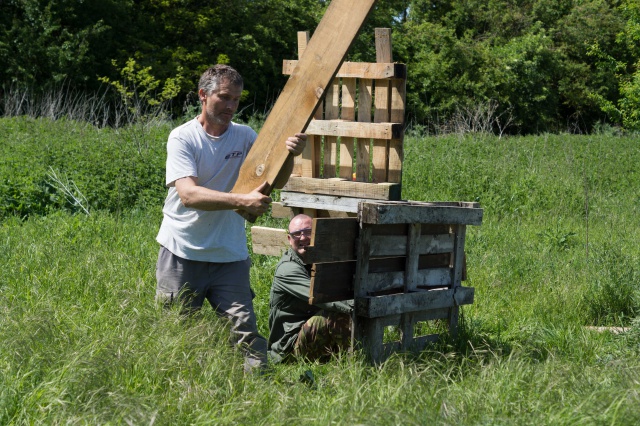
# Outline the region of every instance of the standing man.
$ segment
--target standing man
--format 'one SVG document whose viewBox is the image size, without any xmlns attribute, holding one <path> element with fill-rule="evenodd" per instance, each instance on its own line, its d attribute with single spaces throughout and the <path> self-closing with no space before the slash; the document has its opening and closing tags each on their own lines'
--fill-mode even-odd
<svg viewBox="0 0 640 426">
<path fill-rule="evenodd" d="M 266 212 L 272 199 L 260 192 L 266 187 L 266 182 L 248 194 L 230 193 L 238 177 L 240 168 L 257 136 L 256 132 L 247 126 L 234 123 L 232 119 L 238 107 L 243 87 L 243 80 L 240 74 L 230 66 L 217 65 L 205 71 L 199 81 L 198 93 L 202 107 L 200 115 L 170 132 L 167 146 L 166 185 L 169 189 L 163 209 L 163 220 L 156 239 L 161 245 L 156 268 L 157 286 L 156 298 L 166 303 L 179 302 L 187 314 L 201 308 L 206 298 L 219 315 L 231 320 L 232 342 L 243 352 L 245 359 L 245 372 L 257 367 L 266 367 L 266 340 L 258 332 L 249 279 L 251 264 L 247 247 L 244 220 L 235 210 L 242 210 L 256 217 Z M 300 155 L 305 145 L 307 135 L 297 134 L 283 141 L 292 155 Z"/>
<path fill-rule="evenodd" d="M 289 224 L 288 233 L 289 249 L 285 252 L 277 265 L 270 295 L 270 309 L 269 320 L 270 334 L 268 344 L 270 358 L 275 362 L 279 362 L 291 355 L 299 356 L 312 360 L 326 360 L 333 353 L 350 346 L 350 331 L 352 303 L 344 302 L 337 302 L 314 305 L 309 305 L 310 277 L 311 265 L 304 265 L 303 258 L 310 241 L 313 221 L 311 217 L 301 214 L 294 217 Z"/>
</svg>

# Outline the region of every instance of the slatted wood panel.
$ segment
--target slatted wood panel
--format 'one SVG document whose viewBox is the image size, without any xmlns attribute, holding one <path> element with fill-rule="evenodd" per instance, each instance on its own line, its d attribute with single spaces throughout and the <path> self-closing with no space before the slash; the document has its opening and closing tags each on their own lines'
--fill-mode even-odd
<svg viewBox="0 0 640 426">
<path fill-rule="evenodd" d="M 466 277 L 464 251 L 467 224 L 480 225 L 483 213 L 477 203 L 454 202 L 446 203 L 370 201 L 359 204 L 358 218 L 334 219 L 314 219 L 312 244 L 308 247 L 304 262 L 312 264 L 310 302 L 314 304 L 349 299 L 355 299 L 354 332 L 353 343 L 361 345 L 372 361 L 380 362 L 393 350 L 422 349 L 427 343 L 436 339 L 438 335 L 414 336 L 415 324 L 425 318 L 447 319 L 450 333 L 455 334 L 458 326 L 459 306 L 473 303 L 475 293 L 473 288 L 461 286 Z M 384 328 L 391 325 L 401 330 L 401 341 L 389 343 L 383 343 Z"/>
<path fill-rule="evenodd" d="M 403 64 L 394 64 L 391 52 L 391 29 L 375 29 L 376 63 L 361 63 L 345 62 L 339 69 L 331 86 L 327 91 L 323 105 L 316 112 L 315 119 L 310 122 L 306 132 L 310 135 L 310 143 L 302 158 L 297 160 L 292 177 L 331 179 L 338 177 L 345 181 L 353 181 L 370 184 L 379 183 L 398 183 L 398 190 L 392 192 L 393 198 L 387 200 L 400 200 L 400 186 L 402 174 L 402 145 L 404 128 L 406 68 Z M 287 184 L 282 191 L 331 195 L 331 184 L 323 185 L 314 184 L 312 188 L 303 187 L 310 181 L 302 181 L 293 185 Z M 298 206 L 290 199 L 289 206 L 297 213 L 304 209 L 313 216 L 325 216 L 322 208 Z M 298 33 L 299 59 L 304 52 L 308 33 Z M 297 60 L 285 60 L 283 64 L 283 74 L 288 74 L 296 68 Z"/>
</svg>

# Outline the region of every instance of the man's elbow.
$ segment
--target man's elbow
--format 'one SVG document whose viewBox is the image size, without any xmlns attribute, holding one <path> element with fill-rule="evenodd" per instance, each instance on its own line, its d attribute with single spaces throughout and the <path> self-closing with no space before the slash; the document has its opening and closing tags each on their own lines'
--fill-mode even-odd
<svg viewBox="0 0 640 426">
<path fill-rule="evenodd" d="M 183 206 L 187 208 L 194 208 L 195 204 L 195 198 L 191 192 L 187 190 L 183 190 L 185 191 L 179 191 L 178 194 L 180 200 Z"/>
</svg>

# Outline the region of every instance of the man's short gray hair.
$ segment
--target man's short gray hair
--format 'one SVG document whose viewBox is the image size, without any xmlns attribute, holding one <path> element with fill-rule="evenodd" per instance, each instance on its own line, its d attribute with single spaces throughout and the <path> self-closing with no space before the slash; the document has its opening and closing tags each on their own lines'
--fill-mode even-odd
<svg viewBox="0 0 640 426">
<path fill-rule="evenodd" d="M 225 81 L 235 86 L 243 87 L 243 79 L 239 72 L 230 66 L 221 64 L 219 64 L 207 69 L 202 75 L 199 82 L 198 89 L 203 89 L 206 95 L 209 95 L 217 90 L 221 82 Z"/>
</svg>

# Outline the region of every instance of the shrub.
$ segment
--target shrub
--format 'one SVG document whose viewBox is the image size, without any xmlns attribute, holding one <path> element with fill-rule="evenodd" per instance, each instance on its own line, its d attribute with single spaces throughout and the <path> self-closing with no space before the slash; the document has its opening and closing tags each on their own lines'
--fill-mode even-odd
<svg viewBox="0 0 640 426">
<path fill-rule="evenodd" d="M 23 218 L 33 215 L 41 215 L 60 208 L 72 211 L 89 210 L 118 211 L 144 205 L 161 204 L 165 196 L 164 180 L 165 150 L 166 139 L 170 129 L 168 123 L 151 122 L 145 125 L 133 124 L 117 129 L 104 128 L 99 130 L 89 124 L 66 120 L 37 119 L 25 117 L 0 118 L 0 173 L 0 220 L 12 215 Z M 86 206 L 62 192 L 62 182 L 74 191 L 78 199 L 86 198 Z"/>
</svg>

